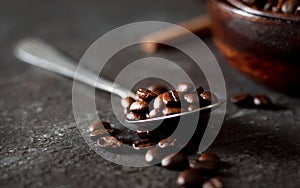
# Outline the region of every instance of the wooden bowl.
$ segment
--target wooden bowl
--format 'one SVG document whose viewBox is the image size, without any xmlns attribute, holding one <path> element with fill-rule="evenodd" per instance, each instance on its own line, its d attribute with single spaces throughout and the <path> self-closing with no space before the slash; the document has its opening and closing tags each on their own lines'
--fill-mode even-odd
<svg viewBox="0 0 300 188">
<path fill-rule="evenodd" d="M 214 41 L 217 46 L 228 62 L 239 71 L 273 88 L 295 96 L 300 96 L 300 15 L 280 15 L 260 12 L 260 14 L 236 7 L 222 0 L 208 0 L 208 10 L 212 23 L 211 29 L 213 34 Z"/>
</svg>

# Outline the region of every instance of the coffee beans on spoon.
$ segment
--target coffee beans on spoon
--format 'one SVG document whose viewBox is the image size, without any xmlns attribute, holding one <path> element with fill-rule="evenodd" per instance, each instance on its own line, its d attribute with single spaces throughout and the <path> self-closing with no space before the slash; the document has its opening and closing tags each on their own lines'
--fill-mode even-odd
<svg viewBox="0 0 300 188">
<path fill-rule="evenodd" d="M 162 116 L 166 116 L 183 112 L 192 111 L 198 109 L 198 108 L 207 106 L 217 101 L 217 97 L 209 91 L 204 91 L 203 87 L 200 86 L 196 88 L 190 83 L 186 82 L 181 82 L 183 83 L 179 83 L 176 90 L 172 90 L 166 91 L 164 87 L 160 87 L 156 83 L 155 87 L 139 88 L 136 93 L 138 99 L 134 100 L 133 98 L 127 97 L 121 100 L 122 105 L 125 113 L 125 117 L 129 120 L 140 120 L 150 118 L 154 118 Z"/>
</svg>

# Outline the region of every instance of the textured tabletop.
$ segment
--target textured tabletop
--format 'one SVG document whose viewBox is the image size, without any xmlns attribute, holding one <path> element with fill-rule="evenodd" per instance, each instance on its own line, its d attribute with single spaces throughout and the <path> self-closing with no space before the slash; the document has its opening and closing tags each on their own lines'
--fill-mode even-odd
<svg viewBox="0 0 300 188">
<path fill-rule="evenodd" d="M 139 168 L 120 166 L 105 160 L 95 153 L 86 143 L 81 136 L 75 122 L 72 107 L 72 80 L 44 70 L 26 64 L 14 58 L 12 52 L 14 44 L 19 40 L 25 37 L 39 37 L 59 48 L 75 59 L 79 60 L 88 47 L 99 37 L 105 33 L 117 27 L 136 21 L 154 20 L 175 23 L 206 12 L 205 1 L 198 0 L 130 1 L 103 0 L 99 1 L 93 0 L 82 1 L 76 0 L 29 0 L 25 1 L 15 0 L 1 0 L 0 5 L 0 146 L 0 187 L 142 187 L 177 187 L 176 182 L 178 172 L 167 170 L 161 167 L 155 166 L 144 168 Z M 300 187 L 300 100 L 269 89 L 243 76 L 228 65 L 215 47 L 210 36 L 204 36 L 204 40 L 218 60 L 223 72 L 226 82 L 228 97 L 239 93 L 248 92 L 253 94 L 262 93 L 270 96 L 273 102 L 283 107 L 277 110 L 241 109 L 228 103 L 226 115 L 222 128 L 217 138 L 208 150 L 217 154 L 225 161 L 233 166 L 224 171 L 225 187 Z M 110 103 L 109 94 L 97 90 L 96 99 L 99 114 L 107 120 L 115 122 Z M 134 56 L 139 57 L 137 48 L 133 47 L 114 58 L 116 62 L 132 61 Z M 167 50 L 159 50 L 158 56 L 180 61 L 184 61 L 176 52 Z M 108 71 L 103 74 L 108 77 L 115 75 Z M 110 71 L 115 67 L 105 67 Z"/>
</svg>

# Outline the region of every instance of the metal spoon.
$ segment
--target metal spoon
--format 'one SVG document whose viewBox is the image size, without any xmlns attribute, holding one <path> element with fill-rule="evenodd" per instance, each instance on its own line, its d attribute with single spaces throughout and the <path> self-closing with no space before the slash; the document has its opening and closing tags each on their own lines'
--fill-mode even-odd
<svg viewBox="0 0 300 188">
<path fill-rule="evenodd" d="M 104 91 L 120 96 L 122 98 L 129 96 L 136 98 L 136 95 L 130 91 L 115 83 L 111 82 L 87 69 L 83 70 L 81 68 L 80 74 L 77 73 L 76 77 L 74 77 L 76 70 L 77 65 L 74 61 L 64 55 L 55 48 L 45 42 L 38 39 L 33 38 L 29 38 L 21 41 L 16 45 L 14 51 L 14 55 L 19 59 L 25 62 L 68 77 Z M 155 128 L 151 125 L 156 125 L 160 122 L 177 118 L 182 116 L 186 117 L 200 112 L 201 111 L 206 111 L 210 109 L 213 109 L 225 102 L 222 100 L 217 103 L 204 107 L 195 110 L 190 112 L 184 112 L 176 114 L 154 118 L 142 120 L 134 121 L 126 120 L 128 128 L 139 130 L 144 128 L 148 130 Z"/>
</svg>

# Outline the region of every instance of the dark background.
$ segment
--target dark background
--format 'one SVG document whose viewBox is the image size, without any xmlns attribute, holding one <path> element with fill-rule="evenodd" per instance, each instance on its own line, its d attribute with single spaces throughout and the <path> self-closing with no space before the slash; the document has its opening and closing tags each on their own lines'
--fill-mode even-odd
<svg viewBox="0 0 300 188">
<path fill-rule="evenodd" d="M 120 166 L 106 161 L 89 148 L 82 138 L 76 126 L 72 111 L 72 80 L 60 76 L 23 63 L 13 57 L 12 48 L 17 41 L 25 37 L 32 36 L 41 38 L 63 50 L 76 59 L 80 58 L 85 51 L 98 37 L 116 27 L 136 21 L 155 20 L 175 23 L 205 12 L 205 1 L 189 0 L 142 1 L 138 0 L 125 1 L 105 0 L 100 1 L 90 0 L 83 1 L 75 0 L 29 0 L 25 1 L 15 0 L 1 0 L 0 5 L 0 139 L 0 187 L 7 187 L 177 187 L 175 183 L 178 172 L 170 171 L 156 166 L 144 168 L 136 168 Z M 268 89 L 244 77 L 227 65 L 212 42 L 211 37 L 205 36 L 205 41 L 218 59 L 226 80 L 228 96 L 243 92 L 268 94 L 276 104 L 284 107 L 279 110 L 242 110 L 228 103 L 226 118 L 221 131 L 214 143 L 208 150 L 216 153 L 225 161 L 231 163 L 232 167 L 224 172 L 226 187 L 300 187 L 300 125 L 299 121 L 300 113 L 299 100 Z M 108 100 L 109 94 L 102 92 L 97 92 L 97 105 L 102 116 L 109 120 L 114 121 Z M 159 52 L 162 56 L 176 59 L 176 53 L 163 50 Z M 120 58 L 125 59 L 129 57 L 125 53 Z"/>
</svg>

